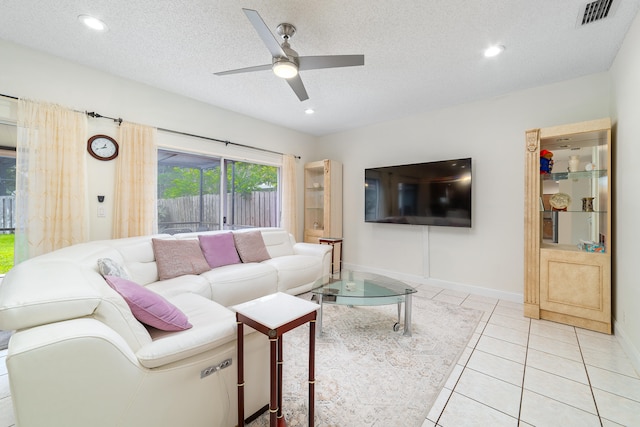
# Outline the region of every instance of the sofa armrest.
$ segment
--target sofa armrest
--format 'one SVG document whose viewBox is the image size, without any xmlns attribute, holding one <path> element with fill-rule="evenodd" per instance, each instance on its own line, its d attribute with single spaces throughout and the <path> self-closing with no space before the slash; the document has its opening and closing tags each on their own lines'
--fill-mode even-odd
<svg viewBox="0 0 640 427">
<path fill-rule="evenodd" d="M 330 253 L 332 249 L 330 245 L 323 245 L 312 243 L 306 243 L 300 242 L 293 245 L 294 254 L 299 255 L 307 255 L 314 256 L 323 257 Z"/>
<path fill-rule="evenodd" d="M 0 329 L 11 330 L 17 330 L 60 321 L 88 316 L 92 314 L 101 302 L 103 295 L 100 288 L 107 286 L 103 278 L 94 270 L 82 267 L 70 260 L 38 260 L 34 258 L 19 264 L 7 273 L 0 287 Z"/>
<path fill-rule="evenodd" d="M 97 320 L 89 318 L 79 318 L 46 324 L 15 332 L 11 339 L 9 349 L 7 361 L 9 364 L 10 359 L 16 358 L 20 355 L 30 353 L 38 354 L 38 351 L 51 351 L 51 355 L 56 354 L 56 346 L 61 347 L 83 341 L 101 342 L 116 349 L 121 355 L 133 365 L 139 365 L 134 354 L 124 339 L 112 329 Z M 56 363 L 54 356 L 42 356 L 42 360 L 52 364 Z M 78 355 L 79 360 L 85 361 L 82 355 Z M 73 357 L 72 352 L 66 355 Z"/>
<path fill-rule="evenodd" d="M 320 277 L 329 277 L 331 271 L 332 251 L 332 246 L 323 244 L 307 243 L 301 242 L 294 245 L 294 254 L 301 255 L 307 255 L 320 257 L 322 260 L 322 272 Z"/>
</svg>

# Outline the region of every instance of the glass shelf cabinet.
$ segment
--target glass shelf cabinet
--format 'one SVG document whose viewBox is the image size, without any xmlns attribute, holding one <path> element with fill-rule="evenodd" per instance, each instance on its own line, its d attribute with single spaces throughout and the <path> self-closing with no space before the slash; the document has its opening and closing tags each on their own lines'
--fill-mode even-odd
<svg viewBox="0 0 640 427">
<path fill-rule="evenodd" d="M 612 245 L 611 222 L 611 123 L 609 118 L 542 129 L 533 129 L 526 132 L 525 197 L 525 316 L 545 319 L 611 334 L 611 249 Z M 548 159 L 553 155 L 551 171 L 547 166 L 544 156 Z"/>
<path fill-rule="evenodd" d="M 304 242 L 317 243 L 319 238 L 328 237 L 342 238 L 342 163 L 327 159 L 305 164 L 304 189 Z"/>
</svg>

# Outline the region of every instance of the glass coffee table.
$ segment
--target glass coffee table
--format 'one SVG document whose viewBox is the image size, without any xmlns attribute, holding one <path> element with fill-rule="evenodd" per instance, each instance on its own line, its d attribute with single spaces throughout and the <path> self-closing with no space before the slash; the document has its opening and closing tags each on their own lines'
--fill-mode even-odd
<svg viewBox="0 0 640 427">
<path fill-rule="evenodd" d="M 398 331 L 400 327 L 402 302 L 405 306 L 404 315 L 404 336 L 411 336 L 411 297 L 417 290 L 403 282 L 384 276 L 375 274 L 348 270 L 344 270 L 339 273 L 319 279 L 315 282 L 311 291 L 315 296 L 320 306 L 316 322 L 317 326 L 316 332 L 319 337 L 322 332 L 323 304 L 336 304 L 352 306 L 371 306 L 397 304 L 398 310 L 398 320 L 393 326 L 393 331 Z"/>
</svg>

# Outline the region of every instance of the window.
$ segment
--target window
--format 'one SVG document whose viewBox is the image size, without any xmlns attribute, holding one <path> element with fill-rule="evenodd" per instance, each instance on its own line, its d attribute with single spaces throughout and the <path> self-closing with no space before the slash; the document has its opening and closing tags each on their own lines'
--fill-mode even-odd
<svg viewBox="0 0 640 427">
<path fill-rule="evenodd" d="M 15 210 L 15 192 L 16 170 L 16 162 L 15 151 L 4 150 L 0 150 L 0 275 L 6 274 L 14 265 Z"/>
<path fill-rule="evenodd" d="M 278 185 L 279 167 L 274 166 L 164 150 L 158 150 L 158 218 L 159 232 L 173 234 L 182 232 L 278 226 L 279 200 Z"/>
</svg>

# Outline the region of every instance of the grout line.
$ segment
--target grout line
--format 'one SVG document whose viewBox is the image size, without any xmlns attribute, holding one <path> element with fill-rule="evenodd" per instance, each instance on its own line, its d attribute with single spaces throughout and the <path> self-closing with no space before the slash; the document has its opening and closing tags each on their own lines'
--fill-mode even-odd
<svg viewBox="0 0 640 427">
<path fill-rule="evenodd" d="M 603 426 L 601 417 L 599 413 L 598 403 L 597 403 L 591 381 L 582 349 L 579 338 L 578 339 L 578 334 L 574 326 L 574 332 L 576 336 L 576 339 L 578 343 L 578 347 L 587 379 L 589 387 L 591 394 L 598 419 L 601 427 Z"/>
<path fill-rule="evenodd" d="M 477 403 L 494 411 L 499 412 L 517 421 L 519 421 L 519 417 L 515 417 L 501 410 L 482 402 L 472 398 L 462 393 L 457 393 L 464 397 Z M 455 390 L 453 390 L 451 395 L 453 395 L 454 392 L 455 394 Z"/>
<path fill-rule="evenodd" d="M 527 337 L 527 341 L 525 351 L 524 367 L 523 371 L 521 387 L 520 394 L 520 402 L 518 416 L 518 421 L 520 424 L 521 420 L 523 399 L 525 387 L 524 386 L 525 382 L 525 378 L 527 370 L 527 364 L 529 349 L 529 344 L 530 340 L 532 323 L 529 321 L 529 328 Z"/>
<path fill-rule="evenodd" d="M 530 390 L 526 390 L 529 392 L 545 398 L 559 403 L 565 406 L 567 406 L 590 415 L 595 416 L 599 419 L 601 424 L 600 424 L 602 427 L 601 417 L 597 414 L 595 414 L 575 405 L 550 397 L 538 392 Z M 525 422 L 527 421 L 522 421 Z"/>
<path fill-rule="evenodd" d="M 455 390 L 462 376 L 467 368 L 469 361 L 473 355 L 476 350 L 476 347 L 482 336 L 490 318 L 498 304 L 499 300 L 493 307 L 488 319 L 480 333 L 480 337 L 476 340 L 474 344 L 471 348 L 471 352 L 463 365 L 463 369 L 452 388 L 451 392 L 445 403 L 442 408 L 435 422 L 435 426 L 439 426 L 439 422 L 451 398 L 455 392 Z M 485 406 L 489 406 L 482 403 L 478 402 Z M 479 323 L 483 322 L 480 319 Z M 460 306 L 463 303 L 461 302 Z M 496 408 L 491 408 L 494 409 Z M 505 414 L 508 415 L 510 414 Z"/>
</svg>

